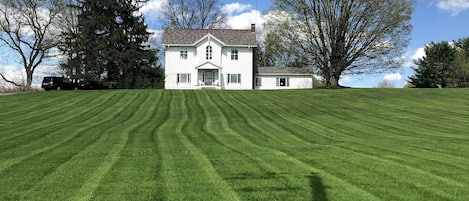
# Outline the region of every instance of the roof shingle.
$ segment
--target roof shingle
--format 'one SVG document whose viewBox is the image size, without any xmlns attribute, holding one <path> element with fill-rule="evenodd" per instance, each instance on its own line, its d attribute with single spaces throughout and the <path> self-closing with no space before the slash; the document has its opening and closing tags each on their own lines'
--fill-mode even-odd
<svg viewBox="0 0 469 201">
<path fill-rule="evenodd" d="M 207 35 L 210 34 L 220 40 L 227 45 L 240 45 L 253 46 L 257 45 L 256 33 L 249 30 L 242 30 L 220 29 L 166 29 L 163 34 L 163 44 L 168 45 L 174 44 L 181 45 L 191 45 Z"/>
<path fill-rule="evenodd" d="M 306 68 L 288 67 L 258 67 L 257 69 L 257 73 L 262 74 L 308 74 L 308 75 L 312 74 L 312 69 L 310 68 Z"/>
</svg>

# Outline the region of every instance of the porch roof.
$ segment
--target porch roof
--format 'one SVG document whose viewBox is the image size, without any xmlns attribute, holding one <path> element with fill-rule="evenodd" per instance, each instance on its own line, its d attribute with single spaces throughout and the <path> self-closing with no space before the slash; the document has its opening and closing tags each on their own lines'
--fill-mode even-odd
<svg viewBox="0 0 469 201">
<path fill-rule="evenodd" d="M 222 67 L 215 64 L 211 62 L 206 62 L 204 63 L 203 63 L 199 65 L 198 65 L 194 68 L 197 69 L 201 70 L 206 69 L 215 70 L 222 69 Z"/>
</svg>

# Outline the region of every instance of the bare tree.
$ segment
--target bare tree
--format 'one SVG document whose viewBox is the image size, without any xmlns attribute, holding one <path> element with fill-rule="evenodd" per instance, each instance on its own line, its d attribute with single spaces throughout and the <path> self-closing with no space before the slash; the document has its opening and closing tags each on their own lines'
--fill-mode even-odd
<svg viewBox="0 0 469 201">
<path fill-rule="evenodd" d="M 378 85 L 374 88 L 395 88 L 395 87 L 394 83 L 391 82 L 387 80 L 382 80 L 382 81 L 378 83 Z"/>
<path fill-rule="evenodd" d="M 283 10 L 291 15 L 292 20 L 288 25 L 289 34 L 286 35 L 295 40 L 306 56 L 310 64 L 318 70 L 325 79 L 327 87 L 340 87 L 338 82 L 342 73 L 369 73 L 386 71 L 400 66 L 402 51 L 407 46 L 411 29 L 410 21 L 414 5 L 414 0 L 274 0 L 277 9 Z"/>
<path fill-rule="evenodd" d="M 161 11 L 162 13 L 160 17 L 164 27 L 170 27 L 172 22 L 176 28 L 189 29 L 206 29 L 221 28 L 226 27 L 226 16 L 221 9 L 221 5 L 218 0 L 167 0 L 163 5 Z"/>
<path fill-rule="evenodd" d="M 18 56 L 18 61 L 23 67 L 26 73 L 26 80 L 25 87 L 30 89 L 33 78 L 33 74 L 38 66 L 47 58 L 51 56 L 51 49 L 57 46 L 57 40 L 56 35 L 60 32 L 56 30 L 55 23 L 64 7 L 63 1 L 58 0 L 0 0 L 0 43 L 2 43 Z M 5 81 L 18 86 L 23 85 L 10 79 L 1 72 L 0 75 Z"/>
<path fill-rule="evenodd" d="M 278 10 L 272 10 L 266 14 L 266 20 L 264 23 L 264 31 L 263 36 L 264 40 L 263 42 L 265 54 L 266 63 L 274 66 L 281 67 L 304 67 L 308 65 L 302 62 L 304 53 L 300 46 L 295 38 L 297 33 L 291 29 L 291 23 L 293 20 L 293 16 L 286 12 Z"/>
</svg>

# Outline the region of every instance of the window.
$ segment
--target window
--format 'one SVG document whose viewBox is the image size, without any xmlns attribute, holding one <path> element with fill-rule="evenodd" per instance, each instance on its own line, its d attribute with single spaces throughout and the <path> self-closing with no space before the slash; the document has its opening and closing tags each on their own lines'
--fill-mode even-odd
<svg viewBox="0 0 469 201">
<path fill-rule="evenodd" d="M 281 78 L 277 77 L 276 80 L 276 86 L 285 87 L 291 86 L 290 85 L 289 78 L 279 77 Z"/>
<path fill-rule="evenodd" d="M 236 49 L 232 49 L 231 52 L 231 60 L 238 60 L 238 50 Z"/>
<path fill-rule="evenodd" d="M 255 86 L 259 86 L 258 87 L 262 86 L 262 78 L 256 78 L 255 82 Z"/>
<path fill-rule="evenodd" d="M 177 83 L 189 83 L 190 81 L 190 74 L 186 73 L 180 73 L 182 74 L 178 74 L 177 79 Z"/>
<path fill-rule="evenodd" d="M 212 48 L 210 45 L 206 47 L 206 60 L 212 60 Z"/>
<path fill-rule="evenodd" d="M 241 74 L 228 74 L 228 83 L 241 83 Z"/>
<path fill-rule="evenodd" d="M 184 49 L 180 51 L 180 58 L 183 59 L 187 59 L 188 54 L 187 49 Z"/>
</svg>

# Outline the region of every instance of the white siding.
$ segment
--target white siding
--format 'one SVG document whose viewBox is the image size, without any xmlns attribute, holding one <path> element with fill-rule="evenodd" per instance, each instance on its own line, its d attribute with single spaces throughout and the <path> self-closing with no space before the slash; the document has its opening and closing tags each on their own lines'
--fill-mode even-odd
<svg viewBox="0 0 469 201">
<path fill-rule="evenodd" d="M 261 86 L 257 86 L 254 88 L 259 89 L 265 89 L 269 90 L 276 89 L 311 89 L 313 86 L 312 81 L 312 77 L 308 75 L 257 75 L 256 77 L 261 79 Z M 289 86 L 277 86 L 277 78 L 289 78 Z"/>
<path fill-rule="evenodd" d="M 222 81 L 224 89 L 240 89 L 244 90 L 249 89 L 253 89 L 253 49 L 244 47 L 245 48 L 233 47 L 223 47 L 223 64 L 222 77 L 223 77 Z M 228 83 L 228 74 L 241 74 L 241 83 Z M 238 60 L 231 60 L 231 49 L 238 49 Z"/>
<path fill-rule="evenodd" d="M 165 54 L 165 89 L 195 89 L 197 82 L 197 71 L 194 67 L 194 63 L 196 60 L 196 49 L 192 47 L 167 47 Z M 187 73 L 191 74 L 191 78 L 190 83 L 177 83 L 177 73 Z M 180 59 L 180 51 L 184 49 L 188 51 L 187 59 Z"/>
<path fill-rule="evenodd" d="M 253 48 L 247 47 L 233 47 L 225 46 L 215 38 L 209 36 L 202 40 L 194 47 L 174 47 L 170 46 L 166 48 L 165 57 L 165 89 L 196 89 L 200 88 L 199 81 L 201 78 L 198 68 L 202 67 L 211 66 L 220 73 L 214 76 L 218 80 L 220 89 L 229 89 L 240 90 L 253 89 Z M 191 78 L 190 83 L 177 83 L 177 77 L 178 73 L 191 73 Z M 241 83 L 228 83 L 228 74 L 241 74 Z M 209 44 L 212 48 L 212 60 L 206 60 L 206 49 Z M 238 49 L 238 60 L 231 60 L 231 49 Z M 187 59 L 180 59 L 180 50 L 187 50 Z M 207 62 L 212 63 L 207 65 Z"/>
</svg>

